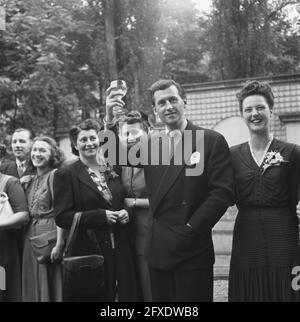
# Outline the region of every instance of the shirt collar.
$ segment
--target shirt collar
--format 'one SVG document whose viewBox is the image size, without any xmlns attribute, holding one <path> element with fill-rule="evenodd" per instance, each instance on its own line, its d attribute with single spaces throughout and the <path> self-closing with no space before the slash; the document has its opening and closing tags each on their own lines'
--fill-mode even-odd
<svg viewBox="0 0 300 322">
<path fill-rule="evenodd" d="M 18 167 L 24 167 L 25 168 L 27 163 L 26 160 L 22 161 L 21 161 L 18 159 L 16 159 L 17 168 Z"/>
<path fill-rule="evenodd" d="M 179 129 L 173 129 L 175 130 L 171 129 L 173 130 L 169 129 L 166 125 L 165 130 L 165 132 L 167 136 L 169 136 L 171 132 L 176 131 L 176 132 L 180 131 L 181 135 L 183 133 L 186 128 L 188 123 L 186 119 L 185 119 L 182 125 Z"/>
</svg>

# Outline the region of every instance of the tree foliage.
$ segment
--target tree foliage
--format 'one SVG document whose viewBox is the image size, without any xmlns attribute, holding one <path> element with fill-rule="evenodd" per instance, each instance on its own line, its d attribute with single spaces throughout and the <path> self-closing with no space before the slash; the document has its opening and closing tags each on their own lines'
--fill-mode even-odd
<svg viewBox="0 0 300 322">
<path fill-rule="evenodd" d="M 117 77 L 125 80 L 128 85 L 127 106 L 130 110 L 136 108 L 151 113 L 151 104 L 147 95 L 147 88 L 160 77 L 172 78 L 182 83 L 187 83 L 294 72 L 299 70 L 299 43 L 297 30 L 287 18 L 286 7 L 297 0 L 213 0 L 213 12 L 209 15 L 200 15 L 193 0 L 25 0 L 5 0 L 7 30 L 0 33 L 0 120 L 2 137 L 18 126 L 29 127 L 35 132 L 56 135 L 65 130 L 78 119 L 90 116 L 95 117 L 95 111 L 104 112 L 105 91 L 113 77 Z"/>
<path fill-rule="evenodd" d="M 82 7 L 81 1 L 71 0 L 65 1 L 31 0 L 25 2 L 10 0 L 6 2 L 7 20 L 7 30 L 3 32 L 0 45 L 2 56 L 6 58 L 1 61 L 0 70 L 3 77 L 0 81 L 1 95 L 5 96 L 5 104 L 1 104 L 1 110 L 9 120 L 8 125 L 11 130 L 19 126 L 31 127 L 36 133 L 45 133 L 53 135 L 69 127 L 71 123 L 76 121 L 79 112 L 85 113 L 96 108 L 100 104 L 92 93 L 96 88 L 97 75 L 85 68 L 91 57 L 95 27 L 89 20 L 90 13 L 87 8 Z"/>
<path fill-rule="evenodd" d="M 206 51 L 205 47 L 205 43 L 202 38 L 204 34 L 206 23 L 205 17 L 200 17 L 196 15 L 197 11 L 194 0 L 180 1 L 182 0 L 169 0 L 164 3 L 163 11 L 165 22 L 165 36 L 163 44 L 164 52 L 163 71 L 163 75 L 174 79 L 181 83 L 192 83 L 201 82 L 209 80 L 207 65 L 205 61 L 205 55 Z"/>
<path fill-rule="evenodd" d="M 292 25 L 287 18 L 285 7 L 298 1 L 278 0 L 213 0 L 213 11 L 209 21 L 210 25 L 207 31 L 207 48 L 209 48 L 210 62 L 210 67 L 214 74 L 214 78 L 223 79 L 231 79 L 294 72 L 297 65 L 299 66 L 299 49 L 296 44 L 297 42 Z"/>
</svg>

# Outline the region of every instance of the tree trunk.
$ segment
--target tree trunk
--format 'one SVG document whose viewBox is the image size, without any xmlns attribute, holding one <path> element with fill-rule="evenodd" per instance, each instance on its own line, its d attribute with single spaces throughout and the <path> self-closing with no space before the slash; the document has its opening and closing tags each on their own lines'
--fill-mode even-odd
<svg viewBox="0 0 300 322">
<path fill-rule="evenodd" d="M 161 49 L 159 45 L 152 44 L 152 45 L 144 47 L 143 52 L 140 58 L 139 64 L 139 68 L 137 72 L 139 81 L 139 93 L 137 93 L 139 96 L 139 103 L 144 111 L 148 114 L 152 112 L 152 107 L 147 90 L 152 84 L 159 79 L 162 68 L 162 54 Z"/>
<path fill-rule="evenodd" d="M 113 15 L 114 9 L 114 1 L 110 0 L 104 0 L 103 2 L 104 6 L 105 28 L 105 34 L 106 44 L 108 59 L 108 69 L 110 80 L 118 79 L 117 64 L 116 53 L 115 36 L 115 32 Z"/>
<path fill-rule="evenodd" d="M 134 94 L 139 95 L 138 102 L 142 110 L 148 114 L 152 112 L 152 105 L 147 90 L 153 83 L 159 79 L 162 69 L 163 60 L 161 43 L 163 28 L 161 8 L 162 4 L 161 1 L 156 1 L 155 4 L 150 0 L 146 0 L 141 8 L 140 17 L 138 17 L 137 28 L 139 42 L 139 46 L 137 49 L 138 64 L 137 65 L 137 72 L 139 92 Z"/>
</svg>

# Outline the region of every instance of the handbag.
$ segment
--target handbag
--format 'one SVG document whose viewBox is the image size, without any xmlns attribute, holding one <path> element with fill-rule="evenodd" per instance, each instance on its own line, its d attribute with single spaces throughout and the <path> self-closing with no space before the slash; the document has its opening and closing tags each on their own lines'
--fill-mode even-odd
<svg viewBox="0 0 300 322">
<path fill-rule="evenodd" d="M 72 256 L 72 249 L 77 236 L 80 219 L 82 214 L 81 212 L 77 212 L 74 216 L 62 261 L 63 271 L 63 288 L 65 296 L 76 297 L 86 296 L 90 294 L 102 294 L 105 288 L 104 265 L 104 257 L 98 254 L 83 256 Z M 97 248 L 100 248 L 98 242 L 97 243 Z"/>
<path fill-rule="evenodd" d="M 2 218 L 6 217 L 5 218 L 11 217 L 14 213 L 10 204 L 9 199 L 7 195 L 4 191 L 6 187 L 8 181 L 11 177 L 7 175 L 0 174 L 0 217 Z"/>
<path fill-rule="evenodd" d="M 51 253 L 56 244 L 57 240 L 57 230 L 54 230 L 29 238 L 30 244 L 35 257 L 37 261 L 41 264 L 43 264 L 50 263 Z"/>
<path fill-rule="evenodd" d="M 46 264 L 51 262 L 51 253 L 57 242 L 57 230 L 55 229 L 48 232 L 46 232 L 36 236 L 30 237 L 29 240 L 33 253 L 38 263 L 42 264 Z M 53 202 L 53 184 L 54 174 L 56 170 L 56 169 L 51 172 L 51 173 L 49 177 L 49 187 L 51 196 Z"/>
</svg>

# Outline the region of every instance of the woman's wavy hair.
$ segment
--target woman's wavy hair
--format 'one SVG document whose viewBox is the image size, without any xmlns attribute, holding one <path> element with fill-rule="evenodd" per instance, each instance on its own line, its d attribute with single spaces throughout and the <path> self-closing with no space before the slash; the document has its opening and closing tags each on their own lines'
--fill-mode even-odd
<svg viewBox="0 0 300 322">
<path fill-rule="evenodd" d="M 122 124 L 134 124 L 138 123 L 141 124 L 142 129 L 147 133 L 149 132 L 150 124 L 148 120 L 148 118 L 146 114 L 140 111 L 134 110 L 135 111 L 131 111 L 125 115 L 119 118 L 117 125 L 118 131 L 120 131 L 120 126 L 121 128 Z"/>
<path fill-rule="evenodd" d="M 97 134 L 103 127 L 103 124 L 100 124 L 100 122 L 92 119 L 86 119 L 79 124 L 75 126 L 72 127 L 69 132 L 69 136 L 71 144 L 71 149 L 73 154 L 77 156 L 79 156 L 79 153 L 77 149 L 76 150 L 76 145 L 79 133 L 84 130 L 88 131 L 89 130 L 95 130 Z"/>
<path fill-rule="evenodd" d="M 243 108 L 243 102 L 246 97 L 254 95 L 259 95 L 263 96 L 266 100 L 269 106 L 270 110 L 273 110 L 274 102 L 274 95 L 270 86 L 268 83 L 260 82 L 256 80 L 252 80 L 254 81 L 248 81 L 243 87 L 240 92 L 238 92 L 236 96 L 239 102 L 240 113 L 242 114 Z"/>
<path fill-rule="evenodd" d="M 30 153 L 31 153 L 34 143 L 38 141 L 42 141 L 47 143 L 50 147 L 51 151 L 51 155 L 49 163 L 49 165 L 52 169 L 59 168 L 64 161 L 65 159 L 64 155 L 62 151 L 58 146 L 55 140 L 52 138 L 48 136 L 39 136 L 34 138 Z M 30 158 L 31 163 L 32 165 L 32 162 Z"/>
</svg>

